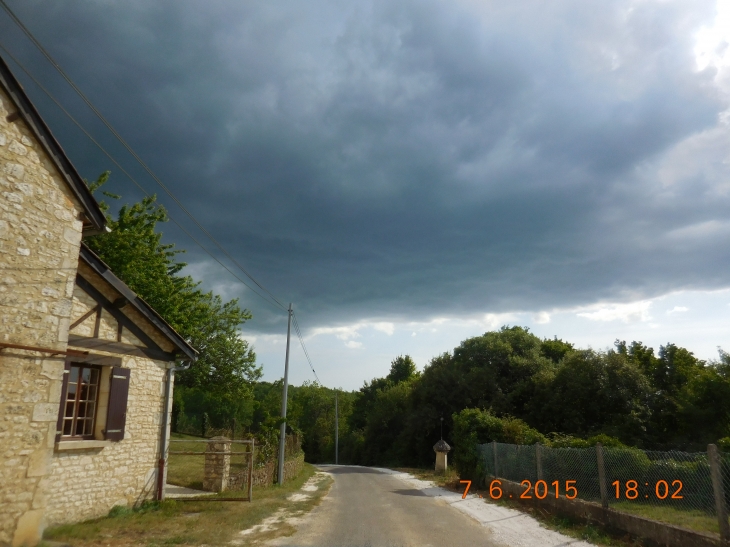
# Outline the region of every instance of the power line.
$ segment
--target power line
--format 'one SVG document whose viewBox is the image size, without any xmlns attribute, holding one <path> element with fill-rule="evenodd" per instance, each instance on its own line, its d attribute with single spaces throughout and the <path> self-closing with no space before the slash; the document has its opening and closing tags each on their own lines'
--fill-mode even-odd
<svg viewBox="0 0 730 547">
<path fill-rule="evenodd" d="M 148 196 L 151 194 L 128 172 L 119 163 L 75 118 L 25 67 L 0 41 L 0 47 L 44 93 L 84 134 L 101 151 L 121 170 L 138 189 Z M 236 279 L 269 304 L 274 305 L 268 298 L 257 291 L 232 271 L 216 257 L 185 228 L 170 215 L 168 214 L 171 221 L 177 226 L 214 260 Z M 311 369 L 318 383 L 322 385 L 314 368 L 311 359 L 305 346 L 299 325 L 295 314 L 293 313 L 293 322 L 301 345 Z"/>
<path fill-rule="evenodd" d="M 87 105 L 132 156 L 153 179 L 194 223 L 216 246 L 227 257 L 256 285 L 263 291 L 283 310 L 287 309 L 274 295 L 260 283 L 242 266 L 228 252 L 202 225 L 168 188 L 114 128 L 71 79 L 30 31 L 6 4 L 4 0 L 0 0 L 0 4 L 18 26 Z"/>
<path fill-rule="evenodd" d="M 275 296 L 251 275 L 217 240 L 194 216 L 159 178 L 85 95 L 9 7 L 4 0 L 0 0 L 0 4 L 11 18 L 84 102 L 128 152 L 191 220 L 215 245 L 234 264 L 260 289 L 268 295 L 268 299 L 254 289 L 234 273 L 204 246 L 187 230 L 168 213 L 169 218 L 205 252 L 239 281 L 264 300 L 273 305 L 269 298 L 282 310 L 287 309 Z M 23 71 L 108 158 L 147 196 L 150 195 L 91 135 L 52 95 L 0 42 L 0 46 Z M 318 383 L 322 385 L 317 375 L 305 345 L 296 316 L 292 311 L 292 319 L 301 345 L 311 369 Z"/>
<path fill-rule="evenodd" d="M 63 106 L 25 67 L 0 41 L 0 47 L 23 71 L 61 110 L 86 136 L 95 145 L 124 173 L 135 186 L 147 196 L 150 196 L 149 192 L 128 172 L 119 163 Z M 168 213 L 170 220 L 177 226 L 201 248 L 206 253 L 236 279 L 265 301 L 271 305 L 277 307 L 277 305 L 261 294 L 252 287 L 231 270 L 214 255 L 201 243 L 183 226 Z"/>
<path fill-rule="evenodd" d="M 312 362 L 305 345 L 297 320 L 296 315 L 292 312 L 293 323 L 298 337 L 303 350 L 310 367 L 319 385 L 323 385 L 319 379 L 315 370 L 313 366 Z"/>
</svg>

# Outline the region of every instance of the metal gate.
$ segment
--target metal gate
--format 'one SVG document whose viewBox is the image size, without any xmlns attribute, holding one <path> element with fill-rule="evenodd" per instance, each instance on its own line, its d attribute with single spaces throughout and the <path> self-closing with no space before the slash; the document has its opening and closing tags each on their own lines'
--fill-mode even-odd
<svg viewBox="0 0 730 547">
<path fill-rule="evenodd" d="M 230 440 L 224 437 L 215 437 L 211 439 L 171 439 L 166 461 L 168 481 L 171 473 L 176 476 L 180 483 L 180 477 L 185 478 L 186 469 L 188 474 L 194 474 L 196 478 L 202 477 L 202 490 L 187 488 L 193 492 L 200 492 L 200 495 L 191 494 L 177 495 L 173 498 L 178 501 L 251 501 L 253 488 L 253 468 L 255 460 L 255 440 Z M 213 494 L 226 491 L 245 492 L 244 496 L 219 497 Z M 230 490 L 244 484 L 247 486 L 245 490 Z M 177 443 L 180 449 L 174 451 L 172 443 Z M 198 460 L 192 456 L 204 459 L 202 468 Z M 206 444 L 202 451 L 197 447 L 201 444 Z M 231 462 L 236 458 L 241 458 L 242 462 Z"/>
</svg>

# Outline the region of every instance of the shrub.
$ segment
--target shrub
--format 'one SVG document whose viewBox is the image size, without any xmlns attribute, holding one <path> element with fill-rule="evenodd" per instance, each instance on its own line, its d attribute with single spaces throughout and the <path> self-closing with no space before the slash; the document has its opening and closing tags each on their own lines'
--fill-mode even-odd
<svg viewBox="0 0 730 547">
<path fill-rule="evenodd" d="M 720 450 L 724 452 L 730 452 L 730 437 L 726 437 L 719 439 L 716 444 L 719 449 Z"/>
<path fill-rule="evenodd" d="M 463 410 L 452 417 L 454 425 L 452 437 L 454 443 L 453 462 L 462 477 L 477 480 L 479 476 L 479 463 L 480 459 L 477 450 L 477 445 L 494 441 L 502 443 L 523 444 L 547 443 L 546 437 L 519 419 L 511 417 L 498 418 L 491 411 L 472 408 Z"/>
</svg>

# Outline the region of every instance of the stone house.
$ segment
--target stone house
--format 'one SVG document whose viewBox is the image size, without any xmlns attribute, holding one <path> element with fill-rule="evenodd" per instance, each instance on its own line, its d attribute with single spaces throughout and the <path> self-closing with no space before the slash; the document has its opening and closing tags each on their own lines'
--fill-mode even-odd
<svg viewBox="0 0 730 547">
<path fill-rule="evenodd" d="M 34 545 L 39 541 L 45 526 L 77 521 L 102 515 L 115 505 L 130 505 L 155 496 L 164 480 L 164 467 L 175 365 L 195 360 L 196 351 L 148 305 L 115 276 L 103 262 L 81 242 L 84 236 L 102 233 L 107 227 L 101 209 L 1 57 L 0 60 L 0 545 Z"/>
</svg>

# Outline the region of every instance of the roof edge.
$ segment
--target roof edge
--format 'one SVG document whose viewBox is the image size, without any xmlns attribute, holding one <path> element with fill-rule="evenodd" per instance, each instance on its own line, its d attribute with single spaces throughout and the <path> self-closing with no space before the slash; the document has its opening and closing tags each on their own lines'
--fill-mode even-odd
<svg viewBox="0 0 730 547">
<path fill-rule="evenodd" d="M 75 168 L 27 95 L 25 91 L 10 69 L 4 58 L 0 54 L 0 84 L 16 106 L 17 112 L 29 127 L 46 152 L 82 207 L 90 225 L 84 228 L 85 236 L 92 232 L 101 233 L 106 227 L 106 218 L 99 205 L 90 190 Z"/>
<path fill-rule="evenodd" d="M 148 304 L 113 273 L 109 267 L 83 242 L 80 248 L 79 258 L 90 267 L 116 290 L 126 298 L 132 306 L 160 331 L 164 334 L 173 345 L 190 360 L 196 360 L 198 352 Z"/>
</svg>

